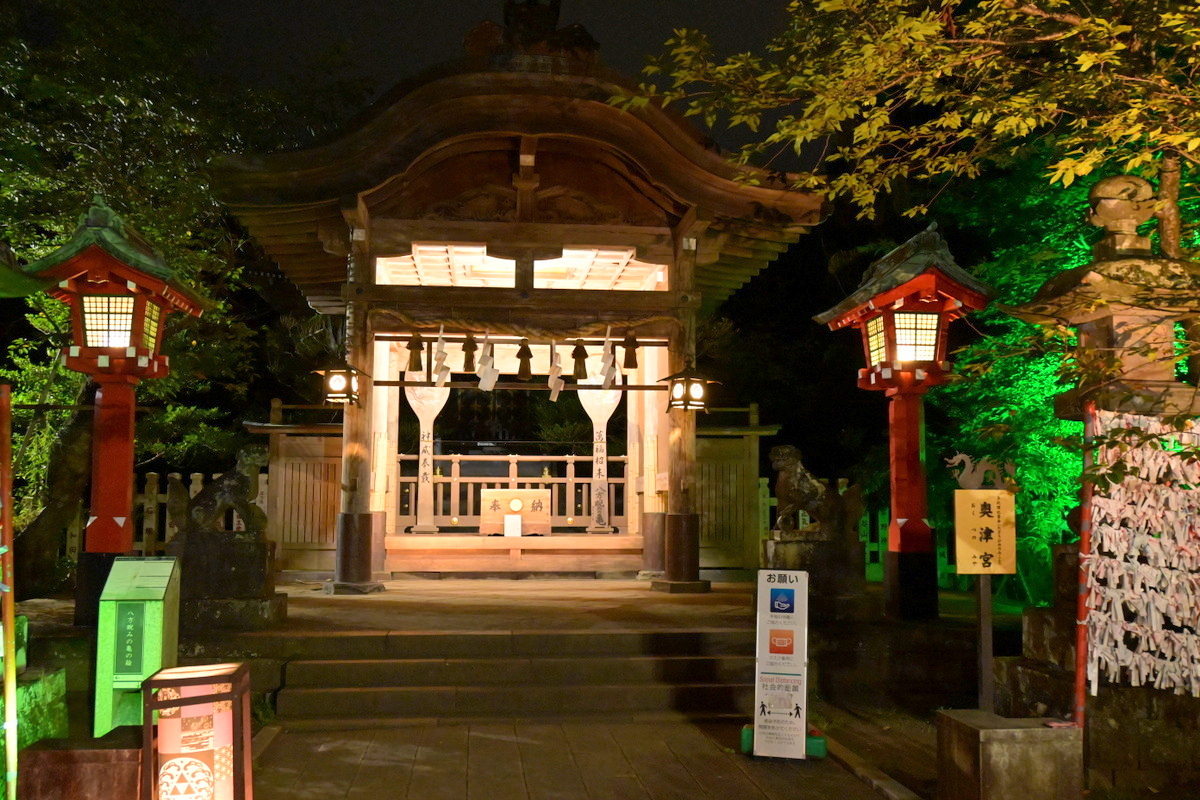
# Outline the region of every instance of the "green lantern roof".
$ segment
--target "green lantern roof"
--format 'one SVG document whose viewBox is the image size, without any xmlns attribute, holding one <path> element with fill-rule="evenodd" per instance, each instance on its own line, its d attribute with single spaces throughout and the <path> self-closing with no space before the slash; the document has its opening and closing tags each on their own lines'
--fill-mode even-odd
<svg viewBox="0 0 1200 800">
<path fill-rule="evenodd" d="M 57 280 L 44 274 L 80 255 L 95 245 L 121 263 L 165 283 L 176 296 L 185 299 L 184 305 L 196 306 L 188 313 L 196 313 L 213 305 L 189 287 L 179 282 L 175 273 L 148 241 L 132 228 L 126 225 L 121 217 L 108 206 L 101 195 L 96 194 L 89 209 L 80 216 L 79 223 L 70 241 L 46 256 L 19 269 L 23 277 L 36 283 L 38 289 L 46 288 Z M 4 276 L 0 276 L 0 294 L 5 290 Z"/>
<path fill-rule="evenodd" d="M 175 276 L 173 271 L 143 237 L 131 228 L 127 228 L 122 218 L 106 204 L 102 196 L 96 193 L 91 207 L 80 216 L 79 224 L 71 240 L 50 254 L 22 268 L 28 275 L 36 275 L 54 267 L 78 255 L 92 245 L 98 246 L 118 260 L 159 279 L 173 283 Z"/>
</svg>

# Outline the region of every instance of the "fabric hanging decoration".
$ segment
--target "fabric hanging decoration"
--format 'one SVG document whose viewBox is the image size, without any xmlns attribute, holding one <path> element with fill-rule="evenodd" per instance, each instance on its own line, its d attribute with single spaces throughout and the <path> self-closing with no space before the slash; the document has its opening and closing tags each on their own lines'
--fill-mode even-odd
<svg viewBox="0 0 1200 800">
<path fill-rule="evenodd" d="M 582 380 L 588 377 L 586 361 L 587 359 L 587 352 L 582 340 L 577 340 L 572 352 L 572 357 L 574 362 L 573 377 L 577 380 Z"/>
<path fill-rule="evenodd" d="M 462 345 L 462 349 L 464 357 L 462 371 L 465 373 L 474 373 L 476 370 L 475 356 L 478 346 L 473 335 L 468 332 Z"/>
<path fill-rule="evenodd" d="M 413 333 L 407 345 L 409 353 L 409 358 L 407 370 L 410 372 L 419 372 L 423 369 L 422 354 L 424 347 L 424 341 L 419 333 Z"/>
<path fill-rule="evenodd" d="M 550 357 L 548 379 L 547 383 L 550 389 L 550 401 L 556 402 L 559 394 L 565 384 L 564 380 L 561 377 L 562 372 L 559 355 L 557 351 L 556 342 L 552 340 L 550 344 Z"/>
<path fill-rule="evenodd" d="M 439 326 L 439 330 L 433 355 L 434 372 L 436 385 L 440 387 L 445 385 L 451 376 L 451 369 L 446 365 L 447 353 L 443 337 L 444 335 L 444 326 Z"/>
<path fill-rule="evenodd" d="M 517 379 L 523 381 L 529 381 L 532 377 L 531 359 L 533 355 L 527 338 L 522 338 L 520 342 L 517 353 L 518 366 Z"/>
<path fill-rule="evenodd" d="M 632 330 L 628 330 L 622 344 L 624 351 L 624 358 L 622 366 L 626 370 L 634 370 L 638 368 L 637 352 L 638 343 L 633 334 Z"/>
</svg>

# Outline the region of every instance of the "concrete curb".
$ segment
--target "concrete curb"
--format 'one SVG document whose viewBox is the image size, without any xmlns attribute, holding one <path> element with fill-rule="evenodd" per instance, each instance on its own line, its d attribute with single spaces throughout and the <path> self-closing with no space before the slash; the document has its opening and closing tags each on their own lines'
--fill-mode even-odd
<svg viewBox="0 0 1200 800">
<path fill-rule="evenodd" d="M 922 800 L 919 796 L 858 755 L 849 750 L 826 733 L 828 755 L 857 777 L 891 800 Z"/>
<path fill-rule="evenodd" d="M 283 729 L 281 725 L 266 725 L 253 737 L 252 744 L 252 763 L 258 763 L 271 745 L 272 745 Z"/>
</svg>

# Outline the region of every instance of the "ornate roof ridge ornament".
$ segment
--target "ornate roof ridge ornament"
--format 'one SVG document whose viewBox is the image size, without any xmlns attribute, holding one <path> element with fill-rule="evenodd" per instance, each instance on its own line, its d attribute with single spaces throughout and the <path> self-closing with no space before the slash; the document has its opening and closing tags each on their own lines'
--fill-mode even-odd
<svg viewBox="0 0 1200 800">
<path fill-rule="evenodd" d="M 489 20 L 481 23 L 468 33 L 464 42 L 464 48 L 471 59 L 487 63 L 496 69 L 545 72 L 549 68 L 569 69 L 571 63 L 589 66 L 596 62 L 599 44 L 582 25 L 574 24 L 559 28 L 561 0 L 506 0 L 503 13 L 504 26 Z"/>
</svg>

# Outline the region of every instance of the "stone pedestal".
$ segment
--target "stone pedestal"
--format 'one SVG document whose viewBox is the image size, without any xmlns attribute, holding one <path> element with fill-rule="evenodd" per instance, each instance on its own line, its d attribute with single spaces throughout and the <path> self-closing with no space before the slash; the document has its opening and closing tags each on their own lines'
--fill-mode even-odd
<svg viewBox="0 0 1200 800">
<path fill-rule="evenodd" d="M 286 595 L 275 591 L 275 542 L 248 540 L 234 532 L 205 532 L 167 543 L 167 553 L 181 559 L 180 628 L 185 631 L 210 629 L 257 630 L 280 624 L 286 619 Z"/>
<path fill-rule="evenodd" d="M 937 720 L 938 755 L 938 800 L 1077 800 L 1083 796 L 1083 732 L 1077 727 L 1049 727 L 1048 723 L 1061 721 L 1041 718 L 1010 719 L 980 710 L 938 711 Z"/>
<path fill-rule="evenodd" d="M 17 795 L 24 800 L 141 800 L 142 731 L 140 726 L 122 726 L 101 738 L 65 739 L 44 739 L 21 751 Z"/>
</svg>

